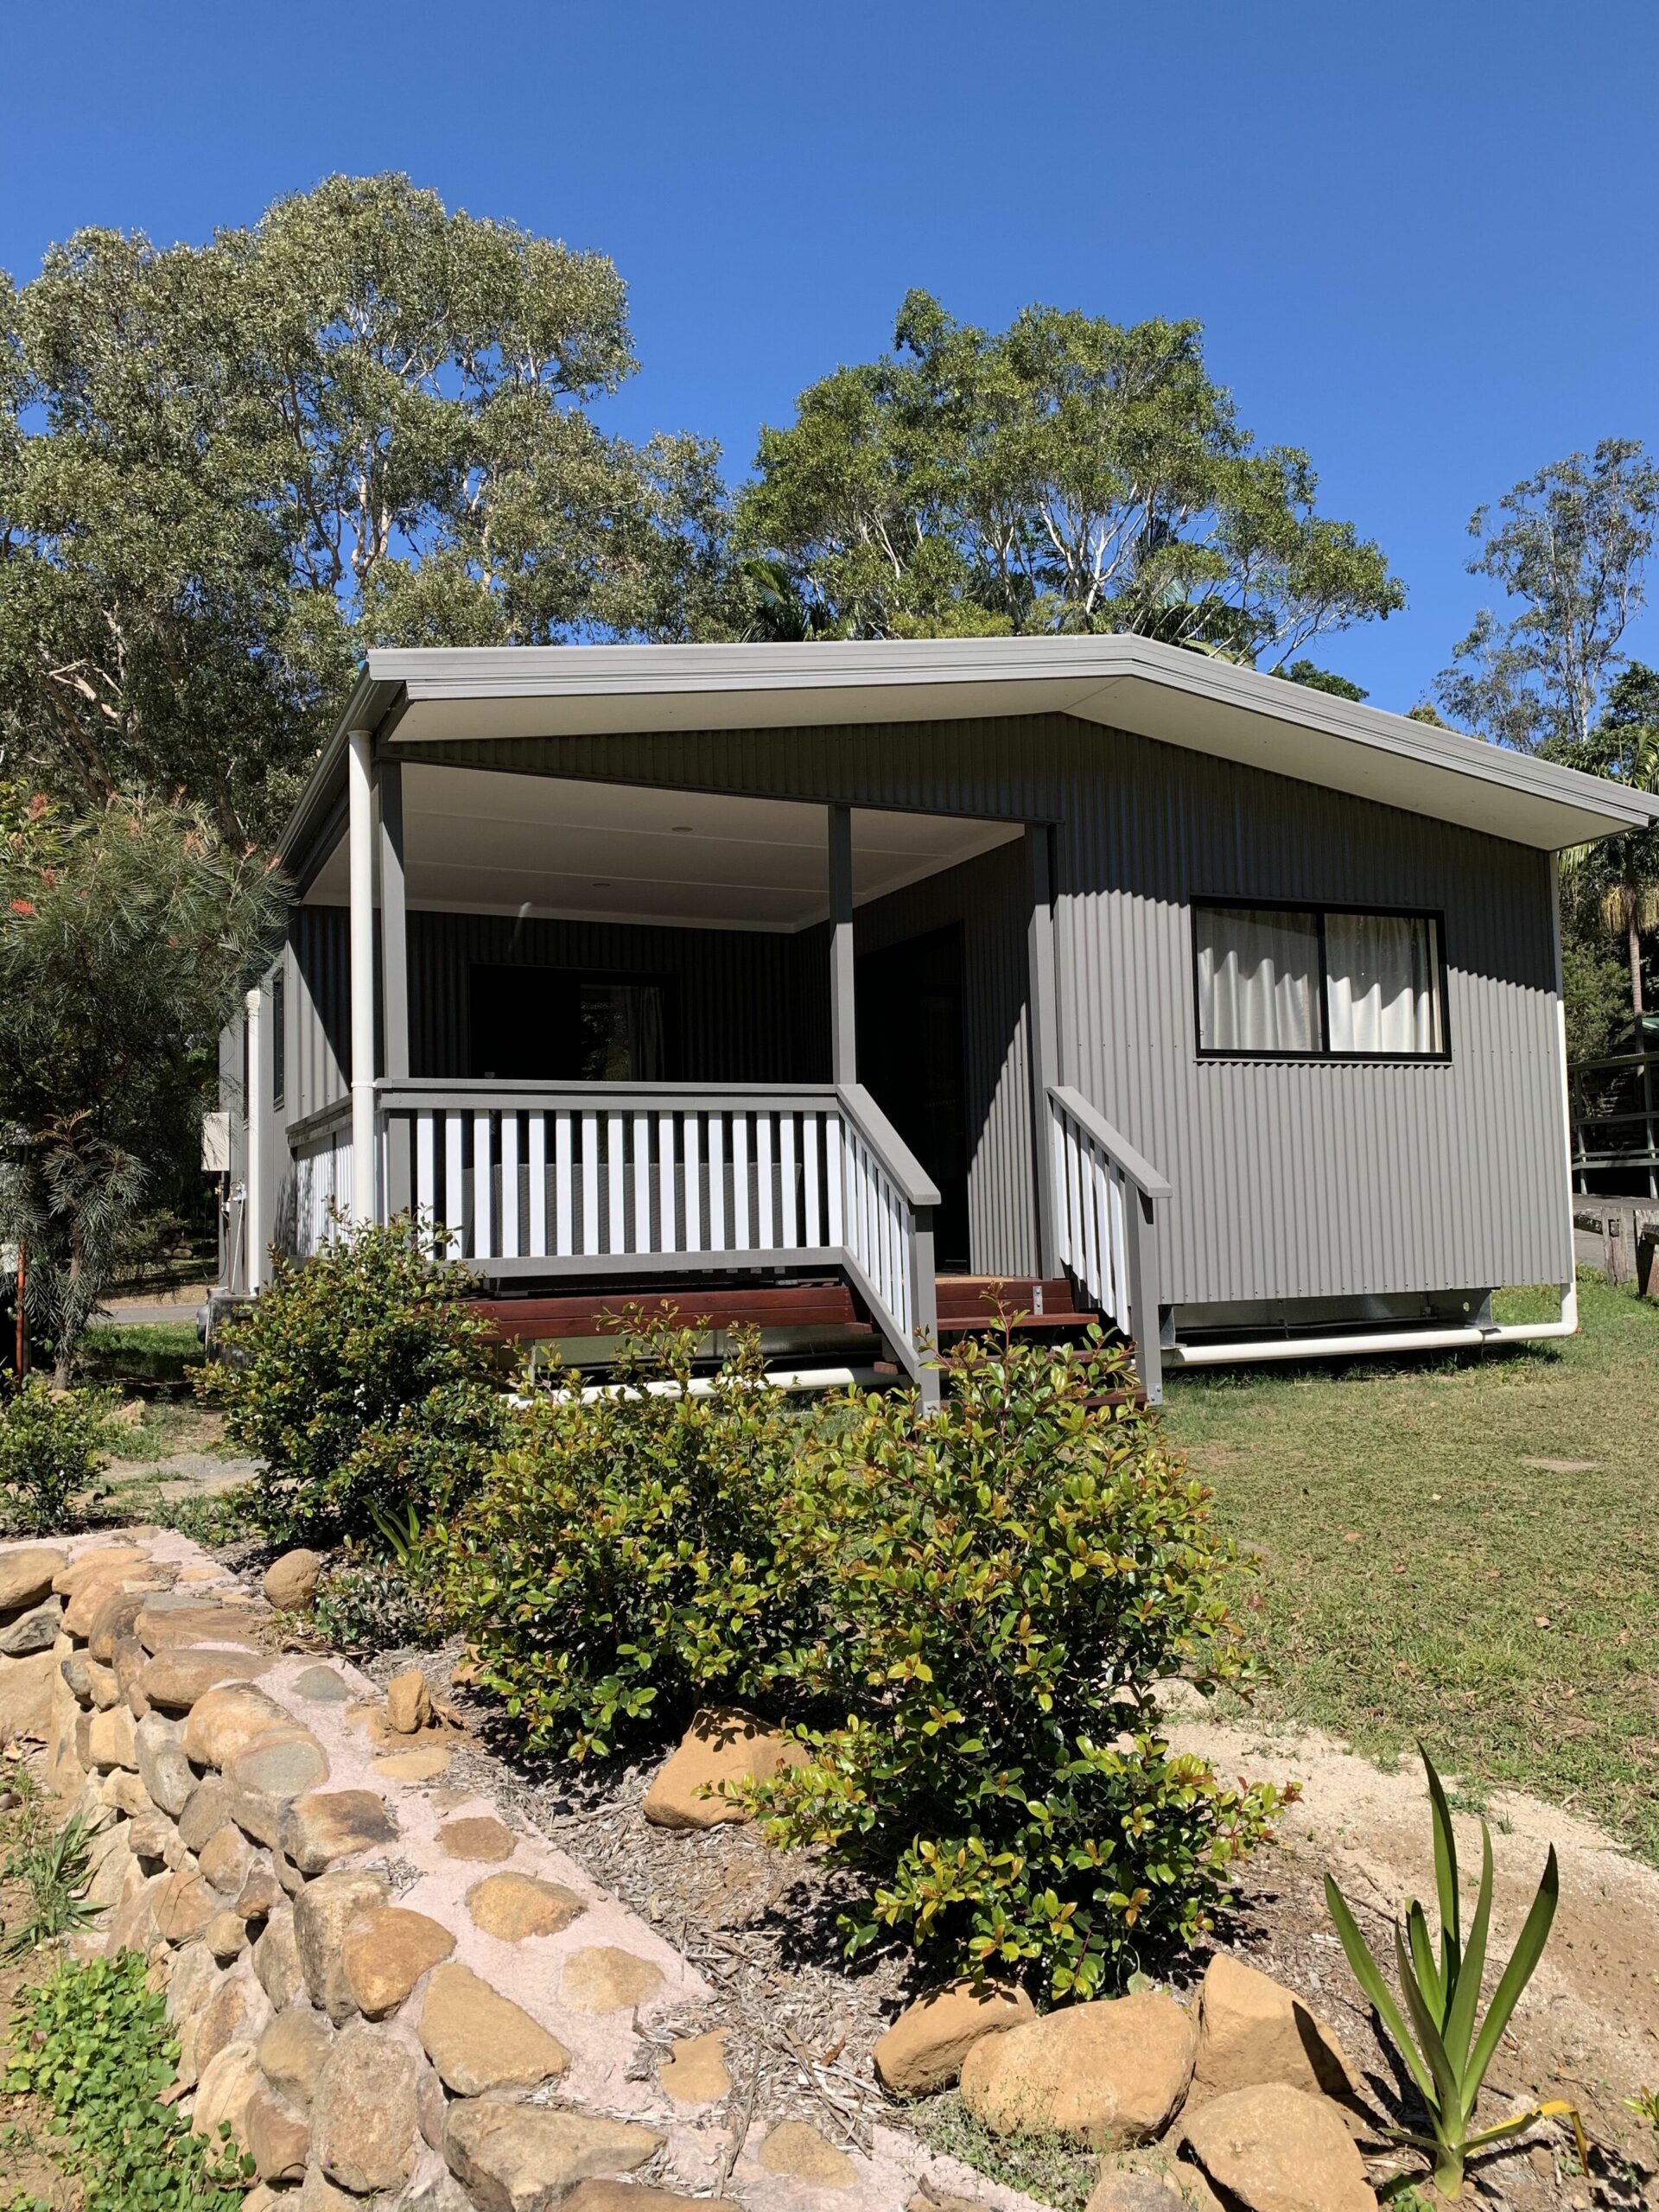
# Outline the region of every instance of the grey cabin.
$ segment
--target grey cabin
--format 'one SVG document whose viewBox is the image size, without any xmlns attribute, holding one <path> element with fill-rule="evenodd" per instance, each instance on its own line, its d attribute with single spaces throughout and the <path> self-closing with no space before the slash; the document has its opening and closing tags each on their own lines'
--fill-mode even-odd
<svg viewBox="0 0 1659 2212">
<path fill-rule="evenodd" d="M 896 1372 L 937 1393 L 937 1349 L 1003 1305 L 1056 1332 L 1096 1315 L 1132 1341 L 1149 1395 L 1170 1365 L 1563 1333 L 1576 1326 L 1555 855 L 1659 814 L 1644 794 L 1139 637 L 373 652 L 282 845 L 295 892 L 283 951 L 221 1048 L 229 1134 L 222 1290 L 256 1294 L 279 1252 L 302 1257 L 346 1217 L 415 1214 L 479 1278 L 503 1331 L 601 1354 L 612 1312 L 660 1295 L 715 1328 L 756 1321 L 780 1376 Z M 1522 1331 L 1493 1325 L 1492 1291 L 1518 1282 L 1559 1287 L 1560 1319 Z"/>
</svg>

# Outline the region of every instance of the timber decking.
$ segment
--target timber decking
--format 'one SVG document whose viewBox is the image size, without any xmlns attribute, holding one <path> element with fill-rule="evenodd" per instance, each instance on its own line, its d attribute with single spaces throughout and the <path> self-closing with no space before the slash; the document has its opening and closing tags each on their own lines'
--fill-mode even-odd
<svg viewBox="0 0 1659 2212">
<path fill-rule="evenodd" d="M 777 1285 L 683 1288 L 620 1287 L 554 1295 L 473 1300 L 474 1309 L 492 1322 L 502 1339 L 528 1342 L 615 1335 L 624 1311 L 671 1317 L 719 1331 L 744 1326 L 802 1332 L 819 1331 L 875 1338 L 877 1331 L 844 1283 L 827 1281 Z M 1096 1317 L 1076 1308 L 1070 1283 L 1062 1278 L 938 1277 L 938 1331 L 941 1338 L 997 1329 L 999 1311 L 1016 1317 L 1019 1332 L 1081 1333 Z"/>
</svg>

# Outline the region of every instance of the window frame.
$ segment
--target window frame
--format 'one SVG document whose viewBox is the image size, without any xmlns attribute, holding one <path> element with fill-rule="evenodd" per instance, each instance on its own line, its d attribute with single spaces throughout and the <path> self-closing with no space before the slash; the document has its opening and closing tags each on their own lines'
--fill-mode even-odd
<svg viewBox="0 0 1659 2212">
<path fill-rule="evenodd" d="M 1444 909 L 1311 899 L 1272 899 L 1205 893 L 1190 899 L 1190 969 L 1196 1054 L 1201 1061 L 1281 1062 L 1301 1065 L 1322 1063 L 1353 1065 L 1416 1067 L 1449 1065 L 1453 1058 L 1449 1005 L 1446 918 Z M 1217 911 L 1313 915 L 1316 924 L 1318 947 L 1317 995 L 1319 1044 L 1306 1052 L 1278 1047 L 1210 1046 L 1204 1044 L 1197 918 L 1200 912 Z M 1328 914 L 1371 916 L 1391 919 L 1428 922 L 1434 933 L 1433 971 L 1438 998 L 1441 1046 L 1438 1051 L 1421 1052 L 1336 1051 L 1330 1046 L 1329 978 L 1325 918 Z"/>
</svg>

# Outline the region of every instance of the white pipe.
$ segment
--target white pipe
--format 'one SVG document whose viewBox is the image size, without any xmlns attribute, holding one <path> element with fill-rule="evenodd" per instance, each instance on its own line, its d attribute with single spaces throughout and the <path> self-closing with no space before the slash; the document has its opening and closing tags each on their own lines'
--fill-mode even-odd
<svg viewBox="0 0 1659 2212">
<path fill-rule="evenodd" d="M 351 1058 L 350 1078 L 353 1139 L 352 1219 L 358 1224 L 372 1221 L 377 1210 L 375 1136 L 373 837 L 371 734 L 364 729 L 348 733 Z"/>
<path fill-rule="evenodd" d="M 1576 1288 L 1563 1293 L 1561 1318 L 1555 1322 L 1452 1329 L 1368 1332 L 1352 1335 L 1253 1340 L 1236 1343 L 1166 1346 L 1163 1354 L 1165 1363 L 1183 1367 L 1339 1357 L 1381 1352 L 1461 1349 L 1567 1338 L 1578 1333 Z"/>
<path fill-rule="evenodd" d="M 767 1370 L 761 1386 L 787 1392 L 841 1389 L 893 1382 L 896 1378 L 878 1374 L 874 1369 L 859 1370 L 843 1366 L 798 1370 Z M 671 1397 L 680 1395 L 680 1385 L 668 1379 L 646 1382 L 643 1394 L 617 1383 L 583 1386 L 579 1394 L 583 1403 L 591 1403 L 603 1396 L 640 1395 Z M 686 1395 L 701 1399 L 715 1394 L 715 1378 L 692 1377 Z M 556 1402 L 569 1402 L 574 1394 L 567 1389 L 552 1394 Z M 510 1402 L 522 1407 L 534 1402 L 515 1392 Z"/>
<path fill-rule="evenodd" d="M 246 1130 L 245 1193 L 245 1288 L 251 1294 L 262 1287 L 264 1252 L 263 1211 L 264 1177 L 262 1111 L 265 1092 L 261 1062 L 262 1039 L 262 990 L 257 985 L 247 991 L 245 1000 L 247 1079 L 245 1108 Z"/>
</svg>

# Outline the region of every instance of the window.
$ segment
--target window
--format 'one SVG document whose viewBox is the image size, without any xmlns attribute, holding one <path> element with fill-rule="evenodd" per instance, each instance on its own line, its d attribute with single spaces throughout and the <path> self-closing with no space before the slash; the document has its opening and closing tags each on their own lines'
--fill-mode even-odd
<svg viewBox="0 0 1659 2212">
<path fill-rule="evenodd" d="M 1363 1058 L 1444 1058 L 1446 1052 L 1440 922 L 1433 916 L 1342 909 L 1306 909 L 1198 904 L 1193 912 L 1199 1050 L 1203 1054 Z"/>
<path fill-rule="evenodd" d="M 478 964 L 471 969 L 471 1072 L 474 1076 L 524 1081 L 564 1080 L 631 1083 L 664 1081 L 668 1073 L 671 989 L 665 981 L 533 967 Z"/>
<path fill-rule="evenodd" d="M 272 977 L 270 998 L 272 1101 L 273 1110 L 281 1110 L 285 1103 L 286 1077 L 285 973 L 283 963 L 278 963 Z"/>
</svg>

